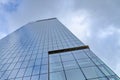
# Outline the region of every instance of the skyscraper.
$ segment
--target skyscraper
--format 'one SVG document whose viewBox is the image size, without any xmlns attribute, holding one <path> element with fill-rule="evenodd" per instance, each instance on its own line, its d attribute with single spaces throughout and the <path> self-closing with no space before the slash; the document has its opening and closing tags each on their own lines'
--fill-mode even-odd
<svg viewBox="0 0 120 80">
<path fill-rule="evenodd" d="M 30 23 L 24 26 L 0 40 L 0 80 L 120 80 L 118 76 L 108 67 L 90 50 L 89 46 L 84 44 L 76 37 L 62 24 L 55 18 L 51 18 L 49 19 L 45 19 Z"/>
</svg>

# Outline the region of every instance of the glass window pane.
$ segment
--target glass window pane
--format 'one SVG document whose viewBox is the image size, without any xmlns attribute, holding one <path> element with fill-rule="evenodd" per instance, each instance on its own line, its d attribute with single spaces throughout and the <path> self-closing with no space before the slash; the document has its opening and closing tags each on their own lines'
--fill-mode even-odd
<svg viewBox="0 0 120 80">
<path fill-rule="evenodd" d="M 42 65 L 41 68 L 41 74 L 46 73 L 48 73 L 48 65 Z"/>
<path fill-rule="evenodd" d="M 16 78 L 14 79 L 8 79 L 11 80 L 24 80 L 21 78 Z"/>
<path fill-rule="evenodd" d="M 23 62 L 19 62 L 15 65 L 14 69 L 20 68 L 20 67 L 22 63 Z"/>
<path fill-rule="evenodd" d="M 66 54 L 61 56 L 63 62 L 66 61 L 74 60 L 74 58 L 72 54 Z M 60 53 L 63 54 L 65 53 Z"/>
<path fill-rule="evenodd" d="M 81 68 L 82 67 L 86 67 L 91 66 L 95 66 L 93 62 L 89 59 L 82 59 L 78 60 L 78 62 Z"/>
<path fill-rule="evenodd" d="M 99 66 L 99 67 L 106 76 L 113 75 L 115 75 L 111 70 L 104 65 L 103 65 Z"/>
<path fill-rule="evenodd" d="M 48 74 L 43 74 L 41 75 L 40 76 L 40 80 L 48 80 Z"/>
<path fill-rule="evenodd" d="M 106 78 L 97 78 L 95 79 L 87 79 L 90 80 L 109 80 Z"/>
<path fill-rule="evenodd" d="M 50 60 L 49 58 L 50 62 L 51 63 L 61 62 L 60 57 L 60 56 L 56 54 L 52 54 L 51 56 L 50 54 Z"/>
<path fill-rule="evenodd" d="M 18 69 L 14 70 L 10 73 L 9 79 L 10 78 L 15 78 L 18 71 Z"/>
<path fill-rule="evenodd" d="M 86 52 L 88 56 L 92 58 L 97 57 L 91 50 L 87 49 L 83 50 Z"/>
<path fill-rule="evenodd" d="M 42 64 L 48 64 L 48 58 L 43 58 L 42 60 Z"/>
<path fill-rule="evenodd" d="M 39 79 L 39 75 L 34 75 L 36 76 L 32 76 L 31 79 L 32 80 L 38 80 Z"/>
<path fill-rule="evenodd" d="M 30 77 L 23 77 L 23 80 L 30 80 Z"/>
<path fill-rule="evenodd" d="M 36 75 L 39 74 L 40 70 L 40 66 L 35 66 L 33 70 L 32 75 Z"/>
<path fill-rule="evenodd" d="M 68 62 L 63 62 L 63 67 L 64 65 L 65 70 L 72 69 L 79 68 L 78 63 L 77 65 L 76 61 L 66 61 Z"/>
<path fill-rule="evenodd" d="M 3 75 L 2 74 L 2 78 L 0 78 L 2 80 L 7 80 L 9 75 L 10 75 L 10 72 L 12 71 L 5 71 Z"/>
<path fill-rule="evenodd" d="M 83 71 L 85 75 L 88 79 L 90 78 L 103 77 L 104 76 L 101 72 L 97 67 L 89 67 L 85 68 L 82 68 Z"/>
<path fill-rule="evenodd" d="M 59 71 L 61 72 L 50 73 L 50 80 L 66 80 L 65 77 L 64 72 L 63 71 Z"/>
<path fill-rule="evenodd" d="M 66 72 L 67 80 L 85 80 L 85 79 L 81 71 L 79 70 L 81 69 L 75 69 L 71 70 L 64 71 Z"/>
<path fill-rule="evenodd" d="M 120 80 L 120 78 L 119 78 L 116 76 L 111 76 L 110 75 L 109 80 Z"/>
<path fill-rule="evenodd" d="M 59 71 L 63 70 L 62 63 L 54 63 L 50 64 L 50 72 Z"/>
<path fill-rule="evenodd" d="M 85 54 L 86 53 L 81 50 L 77 50 L 79 51 L 73 51 L 73 54 L 77 60 L 78 59 L 88 58 L 89 57 Z"/>
<path fill-rule="evenodd" d="M 25 72 L 24 76 L 30 76 L 32 73 L 33 67 L 29 67 L 31 68 L 27 68 Z"/>
<path fill-rule="evenodd" d="M 34 64 L 35 60 L 30 60 L 28 65 L 27 66 L 27 67 L 31 67 L 35 65 Z"/>
<path fill-rule="evenodd" d="M 25 67 L 24 69 L 20 69 L 18 73 L 17 72 L 17 77 L 23 77 L 23 76 L 25 72 Z"/>
<path fill-rule="evenodd" d="M 110 68 L 105 65 L 101 65 L 100 68 L 104 73 L 106 70 L 106 75 L 115 75 L 115 74 Z"/>
<path fill-rule="evenodd" d="M 41 65 L 41 59 L 36 59 L 35 62 L 34 66 L 35 65 L 36 66 L 37 65 Z"/>
<path fill-rule="evenodd" d="M 96 65 L 99 65 L 104 64 L 100 59 L 96 58 L 91 58 Z"/>
</svg>

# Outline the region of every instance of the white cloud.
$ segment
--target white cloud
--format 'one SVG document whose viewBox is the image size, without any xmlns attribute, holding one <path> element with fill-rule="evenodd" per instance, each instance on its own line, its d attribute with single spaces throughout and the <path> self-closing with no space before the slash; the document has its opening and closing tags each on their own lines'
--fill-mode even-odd
<svg viewBox="0 0 120 80">
<path fill-rule="evenodd" d="M 9 2 L 10 1 L 14 1 L 12 0 L 0 0 L 1 5 L 2 4 L 5 4 Z"/>
<path fill-rule="evenodd" d="M 116 33 L 120 33 L 120 29 L 115 27 L 114 25 L 111 25 L 106 28 L 102 29 L 98 32 L 98 37 L 102 39 L 105 38 L 106 38 L 115 34 Z"/>
<path fill-rule="evenodd" d="M 91 36 L 90 27 L 91 24 L 89 16 L 90 15 L 87 11 L 83 10 L 78 10 L 80 11 L 73 12 L 69 12 L 69 14 L 65 15 L 64 16 L 61 20 L 61 17 L 60 20 L 64 25 L 70 29 L 70 31 L 71 31 L 79 38 L 84 41 L 85 39 L 86 41 L 86 37 L 90 37 Z"/>
<path fill-rule="evenodd" d="M 17 1 L 15 0 L 0 0 L 0 4 L 3 4 L 14 3 Z"/>
</svg>

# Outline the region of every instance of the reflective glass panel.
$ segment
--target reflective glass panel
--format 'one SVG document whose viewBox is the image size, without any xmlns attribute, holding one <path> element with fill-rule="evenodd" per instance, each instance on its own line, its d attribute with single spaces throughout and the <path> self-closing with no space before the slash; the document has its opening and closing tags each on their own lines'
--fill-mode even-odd
<svg viewBox="0 0 120 80">
<path fill-rule="evenodd" d="M 84 73 L 87 78 L 87 79 L 92 78 L 103 77 L 105 75 L 96 67 L 89 67 L 85 68 L 82 68 L 82 69 Z"/>
</svg>

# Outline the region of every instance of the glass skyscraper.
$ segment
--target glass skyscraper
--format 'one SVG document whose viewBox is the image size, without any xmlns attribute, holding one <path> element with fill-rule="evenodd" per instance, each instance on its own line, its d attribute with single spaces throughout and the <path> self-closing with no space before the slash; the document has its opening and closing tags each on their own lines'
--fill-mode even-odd
<svg viewBox="0 0 120 80">
<path fill-rule="evenodd" d="M 89 46 L 84 44 L 77 38 L 62 24 L 55 18 L 49 18 L 51 19 L 47 19 L 41 20 L 27 24 L 19 29 L 10 34 L 4 38 L 0 40 L 0 80 L 120 80 L 118 76 L 108 67 L 89 49 Z"/>
</svg>

